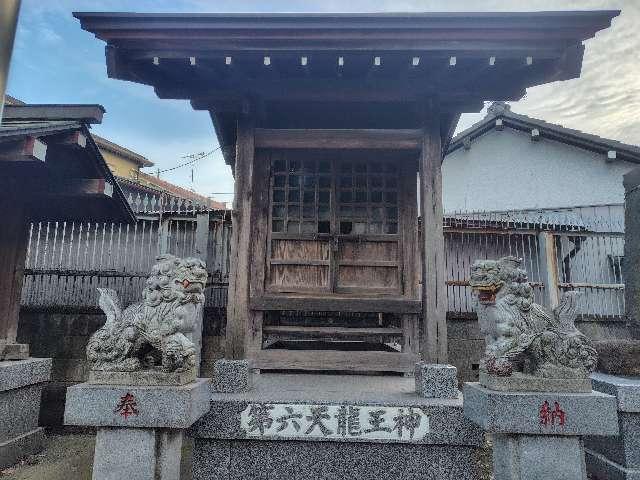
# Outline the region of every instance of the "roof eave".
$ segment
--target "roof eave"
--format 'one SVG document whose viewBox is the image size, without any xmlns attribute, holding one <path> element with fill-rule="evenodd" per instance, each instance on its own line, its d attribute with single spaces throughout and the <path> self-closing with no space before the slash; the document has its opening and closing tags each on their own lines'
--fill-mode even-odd
<svg viewBox="0 0 640 480">
<path fill-rule="evenodd" d="M 514 116 L 515 114 L 505 112 L 497 115 L 489 115 L 484 119 L 468 129 L 455 136 L 445 154 L 448 155 L 463 147 L 466 139 L 472 141 L 482 136 L 496 128 L 496 119 L 502 119 L 504 127 L 520 131 L 529 131 L 534 128 L 539 130 L 540 137 L 557 141 L 590 151 L 598 153 L 605 153 L 610 150 L 615 150 L 617 154 L 617 159 L 634 163 L 640 163 L 640 151 L 631 150 L 625 144 L 613 145 L 605 141 L 599 141 L 588 134 L 583 135 L 553 128 L 553 125 L 544 125 Z"/>
</svg>

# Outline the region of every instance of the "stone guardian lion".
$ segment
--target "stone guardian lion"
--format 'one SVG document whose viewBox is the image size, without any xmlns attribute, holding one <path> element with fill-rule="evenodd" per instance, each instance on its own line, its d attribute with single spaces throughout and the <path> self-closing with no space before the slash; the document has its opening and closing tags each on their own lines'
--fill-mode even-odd
<svg viewBox="0 0 640 480">
<path fill-rule="evenodd" d="M 206 285 L 207 275 L 204 262 L 195 258 L 180 258 L 166 254 L 158 257 L 142 293 L 143 301 L 129 306 L 123 310 L 115 290 L 99 288 L 99 304 L 107 318 L 106 323 L 90 337 L 86 351 L 91 371 L 132 372 L 143 370 L 157 370 L 163 372 L 179 372 L 193 370 L 196 362 L 196 349 L 189 336 L 194 329 L 197 307 L 204 302 L 204 289 Z"/>
<path fill-rule="evenodd" d="M 479 260 L 472 264 L 470 282 L 474 295 L 480 328 L 486 339 L 486 355 L 483 366 L 488 374 L 498 376 L 509 376 L 515 371 L 540 377 L 562 379 L 587 377 L 596 368 L 597 354 L 588 338 L 575 327 L 578 292 L 570 291 L 563 295 L 558 306 L 550 313 L 534 302 L 534 294 L 525 270 L 520 267 L 523 260 L 513 257 L 505 257 L 498 260 Z"/>
</svg>

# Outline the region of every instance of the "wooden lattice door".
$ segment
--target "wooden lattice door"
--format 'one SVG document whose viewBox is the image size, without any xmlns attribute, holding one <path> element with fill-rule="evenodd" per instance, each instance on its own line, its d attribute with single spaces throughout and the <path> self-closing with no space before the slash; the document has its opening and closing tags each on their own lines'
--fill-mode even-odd
<svg viewBox="0 0 640 480">
<path fill-rule="evenodd" d="M 368 296 L 402 296 L 402 257 L 399 208 L 399 190 L 401 169 L 394 154 L 380 152 L 285 150 L 270 152 L 270 232 L 266 282 L 266 291 L 274 293 L 322 294 Z"/>
</svg>

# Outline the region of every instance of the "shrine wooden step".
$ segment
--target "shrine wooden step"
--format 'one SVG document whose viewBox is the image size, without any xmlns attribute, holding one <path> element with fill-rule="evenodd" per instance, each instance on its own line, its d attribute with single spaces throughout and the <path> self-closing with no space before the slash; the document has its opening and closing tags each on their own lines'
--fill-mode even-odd
<svg viewBox="0 0 640 480">
<path fill-rule="evenodd" d="M 349 351 L 327 350 L 303 350 L 269 349 L 253 352 L 253 362 L 256 368 L 263 370 L 300 370 L 317 371 L 321 370 L 332 371 L 386 372 L 397 372 L 406 373 L 413 372 L 416 363 L 419 359 L 418 355 L 410 353 L 402 353 L 379 351 Z"/>
<path fill-rule="evenodd" d="M 401 328 L 358 328 L 344 327 L 322 326 L 263 326 L 263 334 L 274 340 L 277 339 L 284 340 L 291 339 L 320 338 L 332 340 L 341 340 L 347 338 L 351 340 L 378 338 L 382 341 L 390 341 L 402 337 L 403 331 Z"/>
</svg>

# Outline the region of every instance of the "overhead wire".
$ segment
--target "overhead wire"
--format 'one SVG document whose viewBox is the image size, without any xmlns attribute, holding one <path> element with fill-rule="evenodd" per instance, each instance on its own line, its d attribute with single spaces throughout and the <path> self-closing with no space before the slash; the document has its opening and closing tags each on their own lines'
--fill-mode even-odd
<svg viewBox="0 0 640 480">
<path fill-rule="evenodd" d="M 182 156 L 181 158 L 193 158 L 189 161 L 176 166 L 161 170 L 158 170 L 156 173 L 158 174 L 175 170 L 182 167 L 190 165 L 198 161 L 208 157 L 214 153 L 222 148 L 222 146 L 220 146 L 208 152 L 204 152 Z"/>
</svg>

